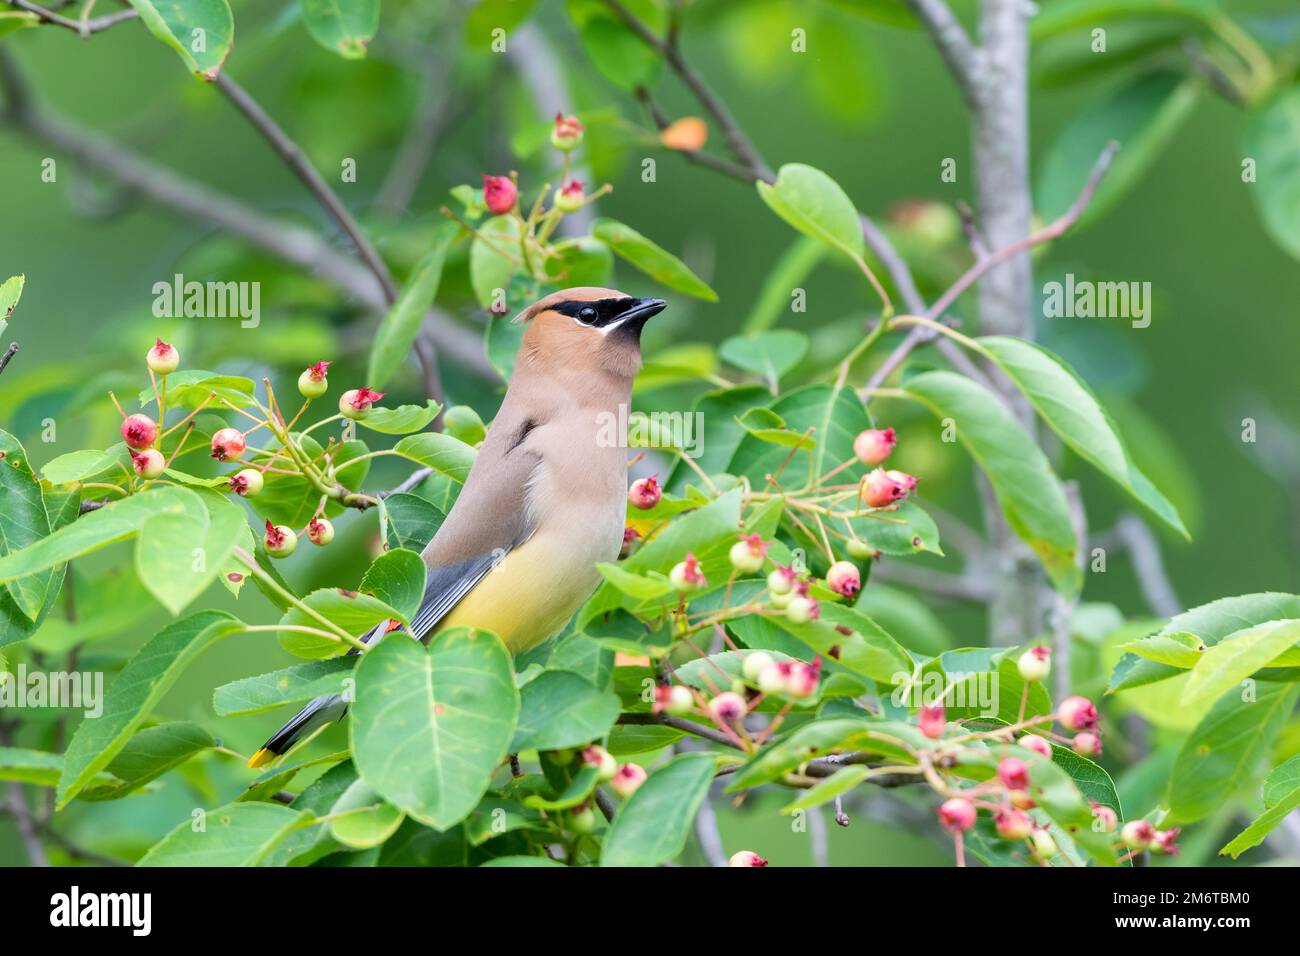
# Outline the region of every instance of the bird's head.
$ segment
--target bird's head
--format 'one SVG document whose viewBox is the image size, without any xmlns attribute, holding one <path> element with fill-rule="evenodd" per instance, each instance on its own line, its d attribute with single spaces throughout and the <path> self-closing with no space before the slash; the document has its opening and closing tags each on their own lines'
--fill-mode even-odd
<svg viewBox="0 0 1300 956">
<path fill-rule="evenodd" d="M 528 323 L 520 352 L 520 358 L 550 374 L 575 373 L 580 376 L 596 374 L 630 381 L 641 367 L 640 336 L 644 323 L 666 307 L 664 300 L 656 298 L 637 298 L 613 289 L 598 287 L 577 287 L 559 291 L 542 299 L 522 312 L 515 320 Z"/>
</svg>

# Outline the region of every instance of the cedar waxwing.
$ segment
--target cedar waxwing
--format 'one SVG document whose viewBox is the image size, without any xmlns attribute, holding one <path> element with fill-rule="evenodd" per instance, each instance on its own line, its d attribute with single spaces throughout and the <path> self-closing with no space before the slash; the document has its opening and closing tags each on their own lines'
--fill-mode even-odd
<svg viewBox="0 0 1300 956">
<path fill-rule="evenodd" d="M 425 640 L 442 628 L 469 626 L 494 631 L 514 654 L 532 647 L 557 633 L 594 591 L 601 579 L 595 564 L 617 560 L 623 541 L 627 499 L 627 444 L 601 439 L 609 418 L 630 401 L 632 380 L 641 366 L 640 335 L 644 323 L 666 307 L 662 299 L 630 297 L 611 288 L 579 287 L 553 293 L 522 312 L 515 320 L 528 323 L 505 398 L 449 515 L 421 554 L 428 569 L 424 602 L 411 622 L 415 638 Z M 339 694 L 317 697 L 282 728 L 248 762 L 254 768 L 270 762 L 311 731 L 345 715 L 348 704 Z M 360 638 L 368 643 L 387 631 L 383 623 Z"/>
</svg>

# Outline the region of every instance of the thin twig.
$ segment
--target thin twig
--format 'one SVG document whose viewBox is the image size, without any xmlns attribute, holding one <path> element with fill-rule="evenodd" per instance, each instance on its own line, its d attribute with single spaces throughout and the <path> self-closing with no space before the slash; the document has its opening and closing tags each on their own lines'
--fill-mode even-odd
<svg viewBox="0 0 1300 956">
<path fill-rule="evenodd" d="M 123 10 L 94 19 L 83 21 L 75 20 L 62 16 L 47 8 L 25 0 L 5 0 L 9 5 L 34 14 L 39 17 L 42 21 L 74 31 L 84 37 L 107 29 L 119 23 L 135 18 L 137 14 L 134 9 Z"/>
<path fill-rule="evenodd" d="M 10 361 L 19 349 L 19 343 L 15 342 L 10 344 L 4 353 L 0 357 L 0 373 L 3 373 Z"/>
</svg>

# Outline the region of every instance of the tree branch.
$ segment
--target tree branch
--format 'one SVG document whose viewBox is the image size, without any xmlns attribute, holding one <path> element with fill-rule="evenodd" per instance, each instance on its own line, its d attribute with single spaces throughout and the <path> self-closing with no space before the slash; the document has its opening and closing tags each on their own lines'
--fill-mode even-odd
<svg viewBox="0 0 1300 956">
<path fill-rule="evenodd" d="M 9 5 L 37 16 L 44 22 L 59 26 L 76 32 L 84 38 L 107 29 L 119 23 L 135 18 L 137 14 L 134 9 L 128 9 L 86 21 L 74 20 L 60 15 L 49 9 L 27 0 L 5 0 Z"/>
<path fill-rule="evenodd" d="M 16 342 L 12 342 L 0 357 L 0 373 L 2 373 L 19 349 L 19 344 Z"/>
<path fill-rule="evenodd" d="M 980 55 L 964 28 L 955 16 L 945 0 L 905 0 L 908 6 L 926 29 L 953 76 L 967 104 L 974 109 L 978 104 L 978 87 L 977 74 Z"/>
</svg>

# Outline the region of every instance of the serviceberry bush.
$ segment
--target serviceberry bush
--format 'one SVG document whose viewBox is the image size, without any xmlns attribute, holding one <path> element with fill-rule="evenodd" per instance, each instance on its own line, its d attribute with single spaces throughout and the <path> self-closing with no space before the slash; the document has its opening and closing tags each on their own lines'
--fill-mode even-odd
<svg viewBox="0 0 1300 956">
<path fill-rule="evenodd" d="M 55 860 L 173 865 L 658 865 L 676 861 L 766 867 L 772 820 L 806 834 L 808 815 L 828 813 L 844 828 L 879 800 L 921 810 L 911 818 L 957 865 L 1120 866 L 1179 853 L 1181 834 L 1234 857 L 1259 845 L 1300 801 L 1300 766 L 1277 741 L 1292 731 L 1300 667 L 1300 595 L 1234 595 L 1157 619 L 1100 615 L 1080 598 L 1096 565 L 1078 482 L 1060 478 L 1065 461 L 1106 478 L 1110 492 L 1175 537 L 1189 537 L 1179 510 L 1138 464 L 1131 441 L 1067 361 L 1021 334 L 974 334 L 973 301 L 981 289 L 1112 201 L 1146 157 L 1116 151 L 1123 124 L 1092 118 L 1057 165 L 1051 217 L 990 248 L 972 214 L 927 201 L 904 204 L 882 232 L 823 169 L 795 159 L 773 171 L 684 54 L 678 40 L 690 3 L 570 1 L 559 20 L 610 87 L 580 111 L 522 110 L 515 170 L 498 164 L 431 204 L 417 228 L 388 234 L 383 254 L 275 121 L 225 71 L 235 24 L 226 1 L 131 2 L 130 11 L 269 140 L 331 217 L 356 257 L 340 286 L 382 315 L 357 348 L 273 358 L 258 378 L 160 328 L 128 374 L 90 381 L 81 402 L 88 447 L 47 456 L 0 430 L 0 778 L 15 787 L 8 812 Z M 591 183 L 594 144 L 628 136 L 655 161 L 686 160 L 748 184 L 727 199 L 768 211 L 792 231 L 744 331 L 720 344 L 650 351 L 630 415 L 625 545 L 592 597 L 556 638 L 513 658 L 496 634 L 440 631 L 424 646 L 402 633 L 420 606 L 426 573 L 419 555 L 457 498 L 496 405 L 448 401 L 427 326 L 485 356 L 474 373 L 508 382 L 523 328 L 511 316 L 567 285 L 653 286 L 678 301 L 716 302 L 714 288 L 680 257 L 595 206 L 625 182 Z M 1157 52 L 1194 42 L 1200 51 L 1166 97 L 1211 69 L 1224 97 L 1252 113 L 1264 154 L 1300 150 L 1276 127 L 1296 110 L 1295 62 L 1265 49 L 1225 15 L 1195 15 L 1158 34 Z M 776 321 L 824 261 L 857 291 L 859 311 L 826 345 Z M 378 0 L 301 5 L 306 32 L 328 52 L 356 60 L 382 39 Z M 347 718 L 261 769 L 247 769 L 248 748 L 304 701 L 337 692 L 351 705 Z M 106 671 L 103 705 L 77 722 L 21 702 L 40 681 Z M 533 4 L 486 1 L 469 9 L 464 44 L 515 43 Z M 146 843 L 113 839 L 109 801 L 168 794 L 168 820 Z M 282 648 L 282 667 L 227 674 L 205 669 L 204 652 L 241 634 Z M 990 541 L 935 504 L 935 484 L 962 482 L 955 458 L 973 462 Z M 952 598 L 1003 607 L 996 634 L 950 639 L 930 604 Z M 1062 3 L 1035 22 L 1036 41 L 1082 31 L 1113 4 Z M 6 46 L 65 27 L 65 17 L 39 8 L 8 13 Z M 653 95 L 661 74 L 672 73 L 708 117 L 665 115 Z M 3 71 L 9 120 L 36 137 L 54 128 L 35 119 L 13 69 Z M 0 285 L 0 330 L 23 331 L 21 274 Z M 171 710 L 169 693 L 183 679 L 212 693 L 199 713 Z M 926 26 L 928 4 L 865 3 L 873 14 Z M 85 34 L 143 28 L 130 14 L 94 19 L 86 4 Z M 136 632 L 165 613 L 155 634 L 118 656 L 106 640 Z M 402 23 L 436 33 L 449 23 L 398 3 Z M 722 842 L 705 801 L 750 828 Z M 1148 118 L 1157 140 L 1172 120 L 1163 99 Z M 1295 241 L 1295 223 L 1265 214 L 1282 244 Z M 420 364 L 419 402 L 393 401 L 412 390 L 411 356 Z M 1132 10 L 1160 18 L 1171 4 L 1137 4 Z M 310 560 L 315 588 L 294 587 Z M 324 243 L 317 264 L 343 255 Z M 407 700 L 399 722 L 385 703 Z"/>
</svg>

